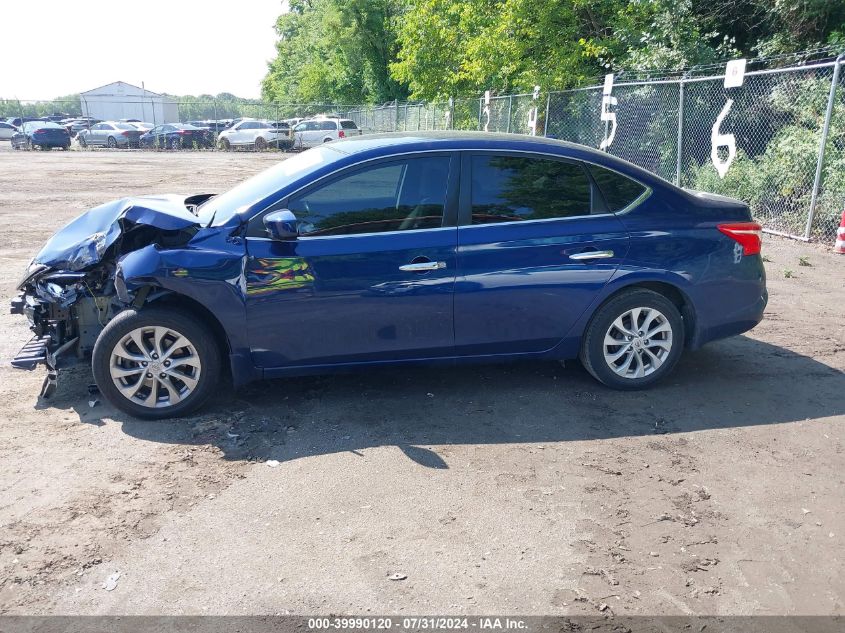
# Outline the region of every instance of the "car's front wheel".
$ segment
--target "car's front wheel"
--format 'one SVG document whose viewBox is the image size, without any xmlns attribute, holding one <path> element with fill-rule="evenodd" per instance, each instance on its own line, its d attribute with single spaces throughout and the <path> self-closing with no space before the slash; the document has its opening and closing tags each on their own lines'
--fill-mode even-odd
<svg viewBox="0 0 845 633">
<path fill-rule="evenodd" d="M 637 288 L 623 293 L 613 298 L 600 308 L 593 317 L 583 338 L 580 358 L 586 369 L 598 380 L 609 387 L 626 390 L 641 389 L 652 385 L 671 372 L 681 356 L 684 344 L 684 325 L 679 311 L 675 304 L 663 295 L 650 290 Z"/>
<path fill-rule="evenodd" d="M 210 396 L 219 380 L 221 365 L 221 357 L 219 348 L 210 331 L 189 314 L 177 309 L 149 308 L 141 310 L 125 310 L 110 321 L 100 334 L 93 350 L 92 365 L 95 380 L 103 396 L 116 407 L 138 418 L 157 419 L 183 415 L 195 410 Z"/>
</svg>

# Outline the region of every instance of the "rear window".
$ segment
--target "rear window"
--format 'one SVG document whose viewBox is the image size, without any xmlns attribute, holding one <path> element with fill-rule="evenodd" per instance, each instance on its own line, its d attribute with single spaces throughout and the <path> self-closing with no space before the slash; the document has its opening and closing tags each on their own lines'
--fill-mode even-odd
<svg viewBox="0 0 845 633">
<path fill-rule="evenodd" d="M 610 212 L 618 212 L 627 207 L 646 191 L 646 187 L 631 179 L 616 172 L 593 165 L 588 165 L 590 172 L 604 198 Z"/>
<path fill-rule="evenodd" d="M 345 120 L 341 121 L 341 127 L 344 129 L 358 129 L 356 124 L 354 121 L 348 120 Z"/>
<path fill-rule="evenodd" d="M 116 123 L 115 126 L 117 129 L 126 130 L 135 130 L 136 128 L 130 124 L 128 123 Z"/>
</svg>

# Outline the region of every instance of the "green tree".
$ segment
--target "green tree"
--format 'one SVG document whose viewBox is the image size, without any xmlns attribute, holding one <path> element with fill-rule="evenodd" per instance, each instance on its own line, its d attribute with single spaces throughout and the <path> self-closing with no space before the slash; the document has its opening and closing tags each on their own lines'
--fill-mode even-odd
<svg viewBox="0 0 845 633">
<path fill-rule="evenodd" d="M 265 99 L 290 103 L 328 102 L 349 104 L 384 101 L 406 97 L 407 93 L 403 86 L 389 75 L 388 64 L 397 54 L 397 44 L 395 30 L 397 21 L 404 8 L 404 0 L 291 0 L 289 11 L 278 18 L 276 29 L 279 36 L 277 57 L 270 63 L 268 72 L 262 84 L 262 94 Z"/>
</svg>

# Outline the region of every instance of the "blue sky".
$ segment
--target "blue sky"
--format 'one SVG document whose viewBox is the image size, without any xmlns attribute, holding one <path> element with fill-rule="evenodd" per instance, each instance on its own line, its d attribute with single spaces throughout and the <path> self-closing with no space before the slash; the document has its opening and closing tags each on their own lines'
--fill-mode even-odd
<svg viewBox="0 0 845 633">
<path fill-rule="evenodd" d="M 4 7 L 0 40 L 0 98 L 46 99 L 87 90 L 119 80 L 141 86 L 142 80 L 148 90 L 176 94 L 195 94 L 229 92 L 244 97 L 257 98 L 260 94 L 260 82 L 266 71 L 266 63 L 275 56 L 275 19 L 283 10 L 283 0 L 240 0 L 235 3 L 218 3 L 196 0 L 147 0 L 141 3 L 110 0 L 41 0 L 30 14 L 26 2 Z"/>
</svg>

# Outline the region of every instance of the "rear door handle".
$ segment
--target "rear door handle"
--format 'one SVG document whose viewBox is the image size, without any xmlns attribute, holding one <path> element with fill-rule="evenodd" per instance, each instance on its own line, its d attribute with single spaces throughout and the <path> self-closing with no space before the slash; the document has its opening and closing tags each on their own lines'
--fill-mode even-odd
<svg viewBox="0 0 845 633">
<path fill-rule="evenodd" d="M 568 259 L 578 261 L 596 259 L 610 258 L 614 257 L 614 252 L 611 250 L 605 250 L 601 251 L 587 251 L 570 255 Z"/>
<path fill-rule="evenodd" d="M 426 261 L 422 262 L 416 262 L 399 266 L 399 270 L 406 272 L 420 272 L 431 271 L 446 268 L 446 262 L 440 261 Z"/>
</svg>

